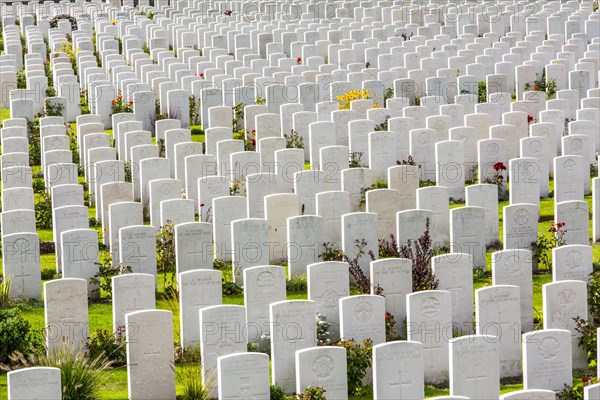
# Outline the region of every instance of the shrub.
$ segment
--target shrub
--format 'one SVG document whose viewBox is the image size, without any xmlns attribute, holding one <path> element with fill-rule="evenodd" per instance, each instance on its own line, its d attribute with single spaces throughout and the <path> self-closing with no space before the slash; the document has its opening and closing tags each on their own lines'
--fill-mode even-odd
<svg viewBox="0 0 600 400">
<path fill-rule="evenodd" d="M 11 303 L 10 296 L 10 277 L 8 276 L 4 277 L 3 275 L 3 279 L 0 282 L 0 310 L 7 309 L 8 309 Z"/>
<path fill-rule="evenodd" d="M 37 229 L 52 229 L 52 201 L 50 192 L 48 190 L 44 190 L 38 200 L 35 204 L 34 209 L 35 209 L 36 225 Z"/>
<path fill-rule="evenodd" d="M 239 284 L 232 282 L 227 282 L 223 281 L 222 286 L 222 294 L 226 296 L 239 295 L 243 294 L 243 289 Z"/>
<path fill-rule="evenodd" d="M 40 241 L 39 245 L 40 253 L 41 254 L 54 254 L 56 249 L 56 247 L 55 242 L 49 241 Z"/>
<path fill-rule="evenodd" d="M 588 320 L 578 317 L 574 318 L 576 323 L 575 329 L 581 334 L 578 340 L 578 345 L 588 353 L 588 361 L 597 360 L 597 329 L 600 328 L 600 271 L 595 271 L 590 275 L 591 277 L 588 283 Z"/>
<path fill-rule="evenodd" d="M 285 134 L 283 135 L 286 140 L 286 148 L 291 149 L 289 148 L 304 149 L 304 143 L 303 139 L 296 131 L 292 129 L 289 135 Z"/>
<path fill-rule="evenodd" d="M 41 272 L 41 278 L 44 282 L 44 280 L 48 280 L 57 279 L 57 276 L 60 274 L 57 274 L 56 270 L 52 269 L 42 269 Z"/>
<path fill-rule="evenodd" d="M 379 258 L 406 258 L 412 260 L 412 270 L 413 292 L 425 290 L 433 290 L 437 288 L 438 282 L 432 271 L 430 262 L 434 252 L 430 232 L 430 221 L 428 217 L 426 220 L 426 228 L 423 234 L 415 241 L 409 240 L 404 244 L 398 245 L 394 235 L 390 235 L 390 241 L 384 240 L 380 240 L 379 245 Z M 374 254 L 370 254 L 372 259 L 375 260 Z"/>
<path fill-rule="evenodd" d="M 341 261 L 349 263 L 349 271 L 359 289 L 362 294 L 370 294 L 370 280 L 363 272 L 359 265 L 359 261 L 365 254 L 364 248 L 367 246 L 367 242 L 364 240 L 355 240 L 355 245 L 357 249 L 357 254 L 352 259 L 343 252 L 343 250 L 337 248 L 334 244 L 327 242 L 323 244 L 325 250 L 318 256 L 325 261 Z"/>
<path fill-rule="evenodd" d="M 332 345 L 330 330 L 331 324 L 327 322 L 326 316 L 321 314 L 317 313 L 316 318 L 316 329 L 317 343 L 319 346 Z"/>
<path fill-rule="evenodd" d="M 169 221 L 168 223 L 160 227 L 156 237 L 157 265 L 157 272 L 170 272 L 174 271 L 176 262 L 175 253 L 174 226 Z"/>
<path fill-rule="evenodd" d="M 326 400 L 324 393 L 327 391 L 322 387 L 316 387 L 310 386 L 305 389 L 303 393 L 298 394 L 291 399 L 304 400 Z"/>
<path fill-rule="evenodd" d="M 270 400 L 285 400 L 288 398 L 287 397 L 284 390 L 280 387 L 276 385 L 271 385 L 270 388 Z"/>
<path fill-rule="evenodd" d="M 365 340 L 360 343 L 355 342 L 355 341 L 351 339 L 347 341 L 340 341 L 337 345 L 346 349 L 347 361 L 347 374 L 348 390 L 352 395 L 358 388 L 362 387 L 362 382 L 367 372 L 367 368 L 371 367 L 372 359 L 372 350 L 373 342 L 369 339 Z"/>
<path fill-rule="evenodd" d="M 89 279 L 91 283 L 99 286 L 99 290 L 94 294 L 96 297 L 100 297 L 100 290 L 104 290 L 108 295 L 112 297 L 112 282 L 111 278 L 114 276 L 132 272 L 131 267 L 118 264 L 115 266 L 112 265 L 112 258 L 109 254 L 105 254 L 100 261 L 95 264 L 99 266 L 99 272 Z"/>
<path fill-rule="evenodd" d="M 286 281 L 286 292 L 307 292 L 307 278 L 306 274 L 301 274 L 299 275 L 295 275 Z"/>
<path fill-rule="evenodd" d="M 29 322 L 23 318 L 20 311 L 15 308 L 9 308 L 7 309 L 0 309 L 0 344 L 0 363 L 5 364 L 11 363 L 9 356 L 16 352 L 24 353 L 29 351 L 31 345 L 35 343 L 36 338 Z"/>
<path fill-rule="evenodd" d="M 201 371 L 199 365 L 188 365 L 184 368 L 176 368 L 175 371 L 177 385 L 181 390 L 181 395 L 177 396 L 177 399 L 186 400 L 209 400 L 210 398 L 207 390 L 203 384 Z"/>
<path fill-rule="evenodd" d="M 127 361 L 126 353 L 125 330 L 125 326 L 117 328 L 116 332 L 98 329 L 90 336 L 87 346 L 89 357 L 93 359 L 104 356 L 109 360 L 110 360 L 113 366 L 119 366 L 126 365 Z"/>
</svg>

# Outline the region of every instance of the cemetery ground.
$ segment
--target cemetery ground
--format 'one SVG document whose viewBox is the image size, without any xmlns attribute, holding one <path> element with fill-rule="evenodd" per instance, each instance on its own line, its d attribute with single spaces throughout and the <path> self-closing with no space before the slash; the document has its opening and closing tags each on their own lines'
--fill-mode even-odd
<svg viewBox="0 0 600 400">
<path fill-rule="evenodd" d="M 113 331 L 111 295 L 101 289 L 101 300 L 89 303 L 89 332 Z M 114 367 L 102 372 L 104 380 L 101 391 L 101 398 L 109 400 L 127 399 L 127 368 L 124 366 Z M 156 308 L 173 312 L 173 323 L 176 341 L 179 336 L 179 304 L 169 293 L 168 287 L 173 277 L 173 273 L 159 272 L 157 281 Z M 534 322 L 541 325 L 542 311 L 542 285 L 552 282 L 551 270 L 546 266 L 541 266 L 533 278 L 533 294 Z M 29 300 L 18 305 L 24 318 L 30 323 L 33 329 L 42 332 L 45 326 L 43 301 Z M 554 198 L 540 198 L 540 217 L 538 223 L 538 232 L 549 239 L 553 235 L 549 230 L 554 222 Z M 498 249 L 487 250 L 486 257 L 486 269 L 482 271 L 474 270 L 473 283 L 474 290 L 491 285 L 491 254 Z M 42 254 L 40 260 L 43 282 L 60 277 L 56 273 L 56 257 L 53 251 L 49 254 Z M 175 369 L 180 375 L 188 372 L 200 374 L 199 363 L 184 359 L 176 362 Z M 593 362 L 589 370 L 574 370 L 573 386 L 582 384 L 582 377 L 595 376 Z M 307 299 L 306 281 L 299 284 L 304 287 L 299 290 L 287 290 L 287 300 Z M 227 294 L 223 292 L 223 304 L 244 305 L 243 294 Z M 232 282 L 232 269 L 230 263 L 220 264 L 216 263 L 214 267 L 222 272 L 224 282 Z M 425 388 L 425 397 L 449 395 L 448 388 L 439 388 L 428 385 Z M 509 378 L 501 387 L 501 392 L 505 393 L 522 389 L 522 384 Z M 508 200 L 498 203 L 499 237 L 503 238 L 503 207 L 510 205 Z M 600 244 L 593 243 L 593 255 L 594 271 L 600 270 Z M 0 372 L 0 399 L 6 399 L 7 377 L 5 372 Z M 52 242 L 52 229 L 39 229 L 40 242 Z M 592 236 L 592 195 L 584 197 L 590 209 L 589 225 L 590 237 Z M 192 134 L 192 141 L 204 143 L 204 133 Z M 372 392 L 368 391 L 363 396 L 350 396 L 350 399 L 372 399 Z M 3 109 L 0 112 L 0 126 L 4 119 L 9 118 L 9 110 Z M 465 202 L 459 203 L 451 202 L 450 209 L 464 206 Z M 94 207 L 89 207 L 89 218 L 94 218 L 96 211 Z M 32 170 L 34 177 L 40 171 L 40 166 L 34 166 Z M 192 126 L 194 132 L 202 132 L 201 126 Z M 182 393 L 183 388 L 177 384 L 177 395 Z M 100 259 L 108 255 L 108 251 L 101 251 Z M 41 193 L 35 193 L 36 202 L 40 201 Z M 550 192 L 554 191 L 552 178 L 550 184 Z M 79 176 L 79 183 L 84 183 L 84 178 Z M 91 227 L 96 229 L 100 232 L 101 226 Z M 112 136 L 111 129 L 104 131 Z M 75 129 L 75 123 L 69 124 Z M 280 264 L 287 268 L 287 263 Z M 443 254 L 439 251 L 436 255 Z"/>
</svg>

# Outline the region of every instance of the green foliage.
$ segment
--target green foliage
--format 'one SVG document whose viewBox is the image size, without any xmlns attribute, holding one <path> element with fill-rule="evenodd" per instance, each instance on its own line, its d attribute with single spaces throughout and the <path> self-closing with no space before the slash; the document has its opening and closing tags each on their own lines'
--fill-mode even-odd
<svg viewBox="0 0 600 400">
<path fill-rule="evenodd" d="M 487 86 L 485 81 L 479 81 L 478 84 L 478 103 L 483 103 L 487 102 Z"/>
<path fill-rule="evenodd" d="M 304 149 L 304 143 L 303 139 L 296 131 L 292 129 L 289 135 L 285 134 L 284 133 L 284 137 L 286 140 L 286 148 L 290 149 L 288 148 Z"/>
<path fill-rule="evenodd" d="M 9 297 L 11 282 L 10 276 L 4 276 L 1 278 L 3 278 L 0 282 L 0 310 L 8 309 L 11 303 L 10 296 Z"/>
<path fill-rule="evenodd" d="M 583 386 L 572 386 L 565 384 L 563 390 L 556 394 L 556 400 L 583 400 Z"/>
<path fill-rule="evenodd" d="M 233 131 L 235 132 L 243 128 L 241 125 L 241 122 L 244 118 L 244 110 L 245 104 L 243 103 L 236 103 L 234 107 L 233 108 L 232 123 Z"/>
<path fill-rule="evenodd" d="M 326 316 L 321 314 L 317 313 L 316 318 L 316 328 L 317 344 L 321 346 L 332 345 L 330 329 L 331 325 L 327 320 Z"/>
<path fill-rule="evenodd" d="M 157 272 L 171 272 L 175 271 L 176 258 L 175 257 L 175 246 L 174 225 L 168 221 L 168 223 L 160 227 L 157 234 L 156 239 L 157 263 Z"/>
<path fill-rule="evenodd" d="M 36 222 L 37 229 L 52 229 L 52 200 L 50 192 L 51 191 L 45 190 L 40 194 L 34 206 Z"/>
<path fill-rule="evenodd" d="M 556 92 L 556 83 L 555 79 L 546 80 L 546 73 L 545 68 L 542 73 L 542 77 L 538 80 L 534 80 L 533 85 L 530 83 L 526 83 L 524 86 L 524 90 L 527 91 L 533 90 L 534 91 L 541 91 L 546 93 L 549 99 L 551 99 L 555 96 Z"/>
<path fill-rule="evenodd" d="M 176 342 L 175 351 L 175 363 L 178 364 L 191 364 L 189 363 L 200 364 L 201 362 L 201 357 L 200 346 L 196 345 L 186 348 L 181 346 L 180 343 Z M 176 311 L 179 311 L 178 307 Z M 177 304 L 178 306 L 178 299 Z"/>
<path fill-rule="evenodd" d="M 534 261 L 537 262 L 538 266 L 544 265 L 550 271 L 552 267 L 552 258 L 551 260 L 552 249 L 566 244 L 564 237 L 566 231 L 564 228 L 565 225 L 562 221 L 555 224 L 552 224 L 548 230 L 552 234 L 551 236 L 543 235 L 539 235 L 537 241 L 531 243 L 532 255 Z"/>
<path fill-rule="evenodd" d="M 394 98 L 394 87 L 392 86 L 387 86 L 384 92 L 384 105 L 386 105 L 388 99 Z"/>
<path fill-rule="evenodd" d="M 29 139 L 29 154 L 30 166 L 41 165 L 41 143 L 39 123 L 39 118 L 36 117 L 32 120 L 27 121 L 28 125 Z"/>
<path fill-rule="evenodd" d="M 191 135 L 204 135 L 205 133 L 205 131 L 198 125 L 193 125 L 191 126 L 190 127 Z"/>
<path fill-rule="evenodd" d="M 25 70 L 23 70 L 17 72 L 17 88 L 20 89 L 26 89 L 27 87 L 26 77 Z"/>
<path fill-rule="evenodd" d="M 390 341 L 399 340 L 400 338 L 396 335 L 395 331 L 395 327 L 396 323 L 394 316 L 390 313 L 386 312 L 385 315 L 385 325 L 386 337 L 386 341 Z"/>
<path fill-rule="evenodd" d="M 349 168 L 360 168 L 364 167 L 361 161 L 362 157 L 365 154 L 362 152 L 352 152 L 350 155 Z"/>
<path fill-rule="evenodd" d="M 588 320 L 578 317 L 574 318 L 576 325 L 575 329 L 581 334 L 578 340 L 578 345 L 586 351 L 588 355 L 588 361 L 591 362 L 597 360 L 597 329 L 600 328 L 600 271 L 596 271 L 590 274 L 590 279 L 588 282 Z"/>
<path fill-rule="evenodd" d="M 51 269 L 47 268 L 41 270 L 41 277 L 42 281 L 57 279 L 57 273 L 55 269 Z"/>
<path fill-rule="evenodd" d="M 176 380 L 178 387 L 181 387 L 182 394 L 176 398 L 179 400 L 210 400 L 209 394 L 202 382 L 202 377 L 200 365 L 191 364 L 186 366 L 186 368 L 181 368 L 175 369 Z"/>
<path fill-rule="evenodd" d="M 120 264 L 113 266 L 112 262 L 112 258 L 109 253 L 105 253 L 99 262 L 95 263 L 99 268 L 99 272 L 89 279 L 91 283 L 98 286 L 100 290 L 107 292 L 109 296 L 112 296 L 112 283 L 111 278 L 114 276 L 133 272 L 132 271 L 131 267 Z M 93 297 L 100 297 L 100 292 L 97 290 Z"/>
<path fill-rule="evenodd" d="M 131 161 L 126 161 L 124 164 L 124 181 L 130 183 L 132 182 L 132 165 Z"/>
<path fill-rule="evenodd" d="M 119 366 L 126 365 L 127 361 L 126 353 L 125 326 L 119 326 L 115 331 L 98 329 L 91 335 L 87 344 L 86 344 L 89 356 L 91 359 L 105 357 L 110 360 L 113 366 Z"/>
<path fill-rule="evenodd" d="M 243 294 L 243 288 L 238 284 L 234 282 L 227 282 L 223 281 L 222 284 L 222 292 L 224 296 L 228 296 L 239 295 Z"/>
<path fill-rule="evenodd" d="M 350 394 L 354 393 L 356 389 L 362 387 L 362 382 L 366 375 L 368 367 L 371 367 L 372 361 L 372 350 L 373 342 L 369 339 L 365 340 L 360 343 L 355 342 L 353 339 L 346 341 L 340 341 L 337 345 L 346 349 L 347 363 L 347 374 L 348 390 Z"/>
<path fill-rule="evenodd" d="M 304 400 L 327 400 L 324 394 L 327 391 L 322 387 L 316 387 L 310 386 L 305 389 L 303 393 L 298 394 L 291 399 Z"/>
<path fill-rule="evenodd" d="M 255 104 L 258 105 L 262 105 L 266 104 L 266 100 L 265 98 L 261 96 L 257 96 L 255 99 Z"/>
<path fill-rule="evenodd" d="M 379 124 L 374 127 L 374 131 L 388 131 L 389 120 L 391 116 L 387 114 L 383 122 Z"/>
<path fill-rule="evenodd" d="M 199 124 L 200 112 L 200 103 L 198 99 L 197 101 L 195 95 L 190 95 L 189 98 L 189 109 L 190 125 L 197 125 Z"/>
<path fill-rule="evenodd" d="M 364 240 L 359 240 L 355 240 L 355 245 L 357 250 L 354 258 L 351 258 L 347 255 L 341 249 L 337 248 L 335 244 L 328 242 L 323 243 L 324 251 L 318 256 L 324 261 L 342 261 L 349 264 L 349 272 L 361 293 L 366 294 L 370 294 L 370 280 L 363 272 L 359 264 L 359 260 L 365 255 L 365 250 L 364 250 L 368 243 Z"/>
<path fill-rule="evenodd" d="M 286 292 L 307 292 L 307 278 L 306 274 L 299 274 L 293 276 L 286 281 Z"/>
<path fill-rule="evenodd" d="M 364 205 L 366 202 L 366 192 L 370 190 L 379 189 L 384 189 L 388 188 L 387 181 L 383 180 L 376 180 L 370 187 L 362 188 L 361 191 L 361 197 L 359 201 L 359 205 Z"/>
<path fill-rule="evenodd" d="M 111 109 L 111 115 L 113 114 L 124 113 L 133 113 L 133 100 L 126 101 L 124 100 L 122 95 L 118 95 L 116 99 L 112 100 Z"/>
<path fill-rule="evenodd" d="M 30 323 L 23 317 L 18 309 L 14 308 L 0 309 L 0 344 L 0 364 L 11 364 L 10 356 L 15 352 L 19 352 L 24 353 L 30 351 L 30 347 L 35 343 L 36 339 L 34 332 L 32 331 Z"/>
<path fill-rule="evenodd" d="M 46 98 L 44 101 L 44 111 L 46 116 L 63 116 L 64 104 L 56 101 L 56 102 L 51 98 Z"/>
<path fill-rule="evenodd" d="M 288 398 L 287 397 L 284 390 L 280 387 L 276 385 L 271 385 L 270 388 L 270 400 L 285 400 Z"/>
</svg>

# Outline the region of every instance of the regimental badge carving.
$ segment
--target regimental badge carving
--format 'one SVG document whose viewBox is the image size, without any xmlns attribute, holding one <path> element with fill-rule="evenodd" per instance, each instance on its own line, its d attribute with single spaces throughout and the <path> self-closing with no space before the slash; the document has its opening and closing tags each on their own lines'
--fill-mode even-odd
<svg viewBox="0 0 600 400">
<path fill-rule="evenodd" d="M 264 290 L 268 290 L 274 286 L 275 282 L 275 278 L 273 273 L 268 271 L 264 271 L 258 275 L 256 279 L 257 279 L 256 283 L 258 287 Z"/>
<path fill-rule="evenodd" d="M 373 306 L 366 302 L 362 302 L 357 304 L 354 310 L 354 316 L 359 322 L 364 324 L 369 322 L 373 317 Z"/>
<path fill-rule="evenodd" d="M 538 345 L 538 354 L 542 359 L 547 360 L 551 360 L 555 358 L 559 354 L 560 350 L 560 344 L 557 339 L 550 337 L 542 339 Z"/>
<path fill-rule="evenodd" d="M 583 257 L 579 251 L 575 250 L 573 250 L 568 253 L 565 258 L 565 263 L 569 269 L 576 269 L 580 267 L 583 261 Z"/>
<path fill-rule="evenodd" d="M 437 316 L 439 312 L 440 303 L 439 300 L 433 297 L 424 298 L 421 308 L 422 313 L 428 318 L 433 318 Z"/>
<path fill-rule="evenodd" d="M 498 154 L 499 150 L 499 145 L 496 143 L 492 143 L 487 146 L 487 150 L 486 148 L 488 154 L 493 156 Z"/>
<path fill-rule="evenodd" d="M 568 159 L 563 163 L 563 167 L 566 171 L 571 172 L 572 172 L 575 170 L 576 166 L 576 161 L 572 159 Z"/>
<path fill-rule="evenodd" d="M 515 213 L 514 218 L 515 223 L 521 226 L 525 225 L 529 220 L 529 216 L 530 216 L 528 211 L 524 209 L 520 209 Z"/>
<path fill-rule="evenodd" d="M 334 369 L 334 363 L 331 357 L 324 355 L 316 358 L 313 363 L 312 369 L 318 379 L 325 379 L 329 377 L 333 373 Z"/>
<path fill-rule="evenodd" d="M 529 149 L 531 153 L 538 153 L 541 151 L 542 145 L 541 141 L 537 140 L 533 140 L 529 142 Z"/>
<path fill-rule="evenodd" d="M 558 294 L 558 298 L 559 302 L 562 306 L 564 306 L 572 304 L 576 301 L 577 295 L 575 291 L 571 289 L 564 289 Z"/>
</svg>

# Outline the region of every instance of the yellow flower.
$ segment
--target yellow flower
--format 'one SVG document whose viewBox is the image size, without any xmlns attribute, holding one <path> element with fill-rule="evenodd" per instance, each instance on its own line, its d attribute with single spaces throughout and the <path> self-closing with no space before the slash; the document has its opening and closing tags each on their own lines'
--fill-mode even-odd
<svg viewBox="0 0 600 400">
<path fill-rule="evenodd" d="M 112 25 L 116 25 L 116 21 L 114 19 L 112 20 L 111 21 Z"/>
</svg>

